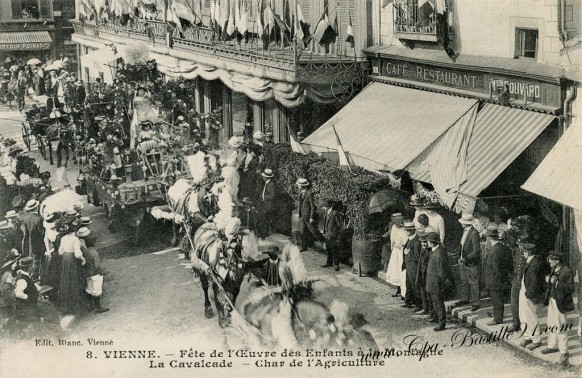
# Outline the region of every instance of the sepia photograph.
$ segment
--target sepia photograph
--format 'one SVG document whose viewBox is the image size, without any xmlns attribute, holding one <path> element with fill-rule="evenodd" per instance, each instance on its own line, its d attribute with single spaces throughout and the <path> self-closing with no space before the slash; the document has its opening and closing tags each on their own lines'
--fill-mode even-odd
<svg viewBox="0 0 582 378">
<path fill-rule="evenodd" d="M 301 377 L 581 377 L 582 369 L 582 91 L 582 0 L 0 0 L 0 377 Z"/>
</svg>

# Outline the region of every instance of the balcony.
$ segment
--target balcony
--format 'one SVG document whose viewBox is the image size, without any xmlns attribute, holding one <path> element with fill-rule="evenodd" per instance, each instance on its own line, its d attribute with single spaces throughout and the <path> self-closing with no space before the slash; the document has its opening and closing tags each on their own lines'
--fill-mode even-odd
<svg viewBox="0 0 582 378">
<path fill-rule="evenodd" d="M 251 67 L 254 76 L 301 83 L 322 88 L 333 89 L 335 93 L 343 93 L 346 86 L 352 88 L 365 81 L 366 65 L 364 60 L 356 61 L 353 56 L 346 56 L 317 54 L 303 47 L 303 43 L 280 45 L 270 44 L 265 50 L 263 40 L 252 34 L 245 40 L 239 42 L 235 40 L 225 41 L 210 28 L 202 26 L 187 27 L 182 34 L 177 30 L 172 30 L 172 47 L 168 48 L 166 41 L 167 29 L 163 22 L 153 21 L 146 22 L 137 20 L 125 25 L 115 22 L 97 24 L 70 20 L 77 34 L 109 41 L 127 44 L 137 40 L 155 48 L 163 47 L 163 53 L 183 59 L 190 59 L 201 63 L 208 62 L 220 62 L 221 66 L 232 64 L 232 67 Z M 250 73 L 245 70 L 240 72 Z"/>
<path fill-rule="evenodd" d="M 447 22 L 444 20 L 439 20 L 436 9 L 433 3 L 429 1 L 424 2 L 419 8 L 418 4 L 418 0 L 402 0 L 393 7 L 393 17 L 394 23 L 393 28 L 394 36 L 399 39 L 406 40 L 433 42 L 439 42 L 441 38 L 442 29 L 448 29 L 449 38 L 454 31 L 451 25 L 447 26 L 439 25 L 439 22 Z"/>
<path fill-rule="evenodd" d="M 47 30 L 51 30 L 55 29 L 54 19 L 19 19 L 15 20 L 4 20 L 0 21 L 0 32 L 15 32 L 30 31 Z M 26 24 L 26 28 L 22 27 Z"/>
</svg>

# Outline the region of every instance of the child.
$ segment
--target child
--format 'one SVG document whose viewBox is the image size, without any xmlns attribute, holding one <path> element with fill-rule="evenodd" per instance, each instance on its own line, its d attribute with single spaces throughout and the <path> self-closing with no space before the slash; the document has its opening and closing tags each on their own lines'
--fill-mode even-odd
<svg viewBox="0 0 582 378">
<path fill-rule="evenodd" d="M 101 306 L 101 298 L 103 282 L 103 276 L 101 267 L 99 254 L 94 247 L 95 242 L 95 238 L 88 238 L 91 233 L 87 227 L 82 227 L 77 232 L 77 237 L 81 238 L 83 256 L 85 259 L 85 263 L 84 267 L 87 281 L 86 293 L 92 297 L 93 306 L 96 313 L 103 313 L 109 311 L 109 308 L 105 308 Z"/>
</svg>

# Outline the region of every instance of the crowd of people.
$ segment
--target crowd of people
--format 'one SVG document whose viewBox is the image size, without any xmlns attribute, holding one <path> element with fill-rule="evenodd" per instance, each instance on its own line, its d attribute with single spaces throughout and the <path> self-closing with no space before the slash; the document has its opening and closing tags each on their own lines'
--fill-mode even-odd
<svg viewBox="0 0 582 378">
<path fill-rule="evenodd" d="M 539 307 L 548 305 L 547 316 L 548 327 L 555 327 L 548 338 L 548 344 L 541 354 L 561 352 L 560 364 L 568 365 L 567 329 L 566 314 L 574 309 L 573 294 L 575 289 L 573 272 L 564 263 L 564 254 L 558 251 L 545 251 L 537 241 L 532 228 L 531 216 L 519 216 L 514 218 L 495 216 L 496 224 L 480 213 L 462 215 L 459 221 L 464 229 L 458 247 L 458 261 L 451 261 L 444 245 L 444 220 L 435 210 L 438 205 L 415 194 L 410 204 L 416 208 L 414 219 L 405 220 L 400 213 L 393 213 L 390 230 L 384 236 L 389 240 L 391 252 L 386 272 L 386 280 L 398 288 L 393 297 L 401 297 L 404 302 L 403 307 L 410 308 L 417 314 L 426 315 L 429 321 L 437 324 L 434 331 L 445 330 L 446 316 L 444 301 L 452 297 L 457 287 L 459 300 L 454 303 L 454 307 L 467 306 L 472 313 L 481 309 L 483 298 L 490 297 L 492 310 L 486 314 L 492 319 L 487 324 L 491 326 L 504 324 L 504 304 L 510 301 L 512 317 L 508 332 L 523 332 L 522 347 L 533 350 L 541 346 L 541 331 L 537 331 Z M 451 265 L 457 265 L 460 281 L 455 282 Z"/>
<path fill-rule="evenodd" d="M 79 203 L 63 211 L 50 212 L 39 210 L 40 202 L 33 199 L 26 203 L 22 211 L 10 210 L 5 215 L 6 220 L 0 223 L 0 234 L 2 270 L 2 280 L 0 284 L 2 330 L 14 335 L 18 335 L 42 321 L 47 323 L 47 315 L 58 327 L 59 317 L 53 314 L 57 311 L 62 315 L 83 313 L 92 310 L 98 313 L 109 311 L 101 303 L 103 276 L 99 255 L 94 247 L 96 239 L 91 233 L 90 226 L 91 222 L 90 218 L 81 216 L 82 205 Z M 51 313 L 39 307 L 39 296 L 46 298 L 45 306 L 50 303 L 55 310 Z"/>
</svg>

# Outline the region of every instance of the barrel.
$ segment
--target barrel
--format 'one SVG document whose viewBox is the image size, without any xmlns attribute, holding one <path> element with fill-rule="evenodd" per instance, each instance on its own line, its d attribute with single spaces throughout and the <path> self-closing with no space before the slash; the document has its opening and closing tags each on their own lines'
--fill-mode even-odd
<svg viewBox="0 0 582 378">
<path fill-rule="evenodd" d="M 376 276 L 377 272 L 381 270 L 382 248 L 382 239 L 374 237 L 367 237 L 365 238 L 352 238 L 352 245 L 353 271 L 360 276 Z"/>
</svg>

